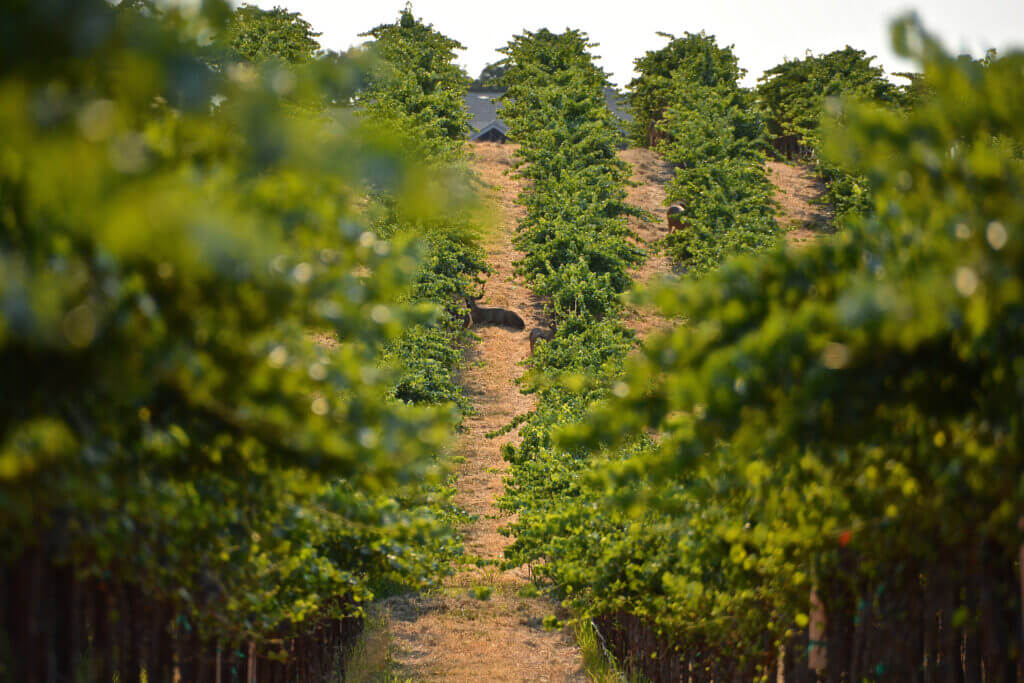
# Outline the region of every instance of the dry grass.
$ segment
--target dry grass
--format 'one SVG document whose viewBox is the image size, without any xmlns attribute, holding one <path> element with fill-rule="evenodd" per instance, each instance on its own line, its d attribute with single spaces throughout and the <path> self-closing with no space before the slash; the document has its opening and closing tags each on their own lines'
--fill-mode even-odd
<svg viewBox="0 0 1024 683">
<path fill-rule="evenodd" d="M 393 674 L 391 656 L 391 631 L 390 616 L 387 611 L 378 609 L 370 613 L 365 620 L 364 629 L 359 638 L 347 654 L 344 669 L 344 680 L 354 683 L 377 683 L 398 680 Z"/>
<path fill-rule="evenodd" d="M 648 254 L 646 261 L 631 273 L 637 286 L 646 286 L 657 278 L 673 276 L 672 262 L 666 255 L 655 250 L 652 246 L 667 235 L 668 227 L 665 218 L 665 184 L 672 178 L 672 166 L 653 151 L 645 148 L 632 148 L 621 151 L 619 157 L 631 165 L 633 171 L 631 179 L 637 186 L 627 188 L 627 202 L 647 211 L 654 216 L 654 222 L 648 222 L 633 218 L 628 219 L 630 227 L 637 235 L 638 243 Z M 625 324 L 636 332 L 641 339 L 645 339 L 651 332 L 664 329 L 673 324 L 658 313 L 654 307 L 645 307 L 628 309 L 624 319 Z"/>
<path fill-rule="evenodd" d="M 790 164 L 779 161 L 768 161 L 766 165 L 771 182 L 776 186 L 776 201 L 780 203 L 781 211 L 777 219 L 780 225 L 791 228 L 787 235 L 789 242 L 795 246 L 805 244 L 833 231 L 831 212 L 824 205 L 813 203 L 824 195 L 824 185 L 805 164 Z"/>
</svg>

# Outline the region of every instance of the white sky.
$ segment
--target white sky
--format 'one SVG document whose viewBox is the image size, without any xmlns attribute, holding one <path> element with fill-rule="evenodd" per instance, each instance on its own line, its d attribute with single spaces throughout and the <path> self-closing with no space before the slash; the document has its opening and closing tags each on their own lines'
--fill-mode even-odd
<svg viewBox="0 0 1024 683">
<path fill-rule="evenodd" d="M 716 36 L 720 45 L 733 44 L 741 66 L 748 71 L 744 84 L 752 86 L 763 71 L 789 58 L 802 57 L 807 49 L 819 54 L 849 45 L 878 56 L 877 62 L 889 72 L 910 70 L 912 65 L 899 59 L 890 49 L 889 20 L 907 11 L 916 11 L 930 32 L 940 35 L 948 49 L 980 56 L 991 46 L 1003 52 L 1010 47 L 1024 48 L 1024 0 L 920 0 L 916 2 L 875 0 L 672 0 L 623 0 L 613 3 L 596 0 L 414 0 L 414 14 L 467 47 L 458 60 L 474 78 L 485 65 L 501 57 L 494 51 L 518 32 L 546 27 L 558 33 L 568 27 L 584 29 L 599 46 L 593 51 L 602 58 L 599 62 L 618 86 L 624 86 L 633 77 L 633 60 L 647 51 L 665 45 L 657 30 L 677 35 L 704 30 Z M 266 9 L 278 5 L 299 12 L 323 35 L 319 39 L 323 47 L 340 51 L 364 41 L 357 34 L 377 25 L 395 21 L 406 0 L 248 0 Z"/>
</svg>

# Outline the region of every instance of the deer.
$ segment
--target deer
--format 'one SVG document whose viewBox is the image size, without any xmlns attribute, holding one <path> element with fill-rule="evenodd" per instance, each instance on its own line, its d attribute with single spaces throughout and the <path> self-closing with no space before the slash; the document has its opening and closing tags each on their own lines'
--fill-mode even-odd
<svg viewBox="0 0 1024 683">
<path fill-rule="evenodd" d="M 474 298 L 466 297 L 466 302 L 469 309 L 467 313 L 466 322 L 467 328 L 473 324 L 493 323 L 509 327 L 518 330 L 522 330 L 526 327 L 523 319 L 513 311 L 501 308 L 480 307 L 475 300 L 481 297 Z"/>
<path fill-rule="evenodd" d="M 529 337 L 531 354 L 534 353 L 536 343 L 541 340 L 549 341 L 553 340 L 556 331 L 552 328 L 535 327 L 530 330 Z"/>
<path fill-rule="evenodd" d="M 678 204 L 673 204 L 667 208 L 667 220 L 669 231 L 668 229 L 669 234 L 673 233 L 683 228 L 683 207 Z"/>
</svg>

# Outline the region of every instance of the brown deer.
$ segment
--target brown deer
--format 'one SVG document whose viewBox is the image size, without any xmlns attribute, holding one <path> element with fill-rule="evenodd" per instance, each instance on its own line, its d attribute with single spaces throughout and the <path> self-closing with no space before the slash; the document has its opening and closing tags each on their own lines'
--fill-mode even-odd
<svg viewBox="0 0 1024 683">
<path fill-rule="evenodd" d="M 555 330 L 541 327 L 536 327 L 531 330 L 529 336 L 531 354 L 534 352 L 536 343 L 540 340 L 550 341 L 553 340 L 555 334 Z"/>
<path fill-rule="evenodd" d="M 683 206 L 675 204 L 668 207 L 667 212 L 667 221 L 669 229 L 669 234 L 674 232 L 683 228 Z"/>
<path fill-rule="evenodd" d="M 493 323 L 509 327 L 518 330 L 523 330 L 525 327 L 525 323 L 519 315 L 509 309 L 484 307 L 478 306 L 475 299 L 467 297 L 466 302 L 469 308 L 467 319 L 467 327 L 473 324 Z"/>
</svg>

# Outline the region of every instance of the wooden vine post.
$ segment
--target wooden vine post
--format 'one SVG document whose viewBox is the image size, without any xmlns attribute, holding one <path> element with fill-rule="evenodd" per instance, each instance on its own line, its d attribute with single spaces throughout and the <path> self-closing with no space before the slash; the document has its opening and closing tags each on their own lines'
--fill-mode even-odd
<svg viewBox="0 0 1024 683">
<path fill-rule="evenodd" d="M 808 667 L 820 676 L 824 676 L 827 669 L 827 647 L 825 642 L 827 629 L 826 614 L 824 606 L 818 594 L 816 583 L 811 589 L 809 601 L 808 644 Z"/>
</svg>

